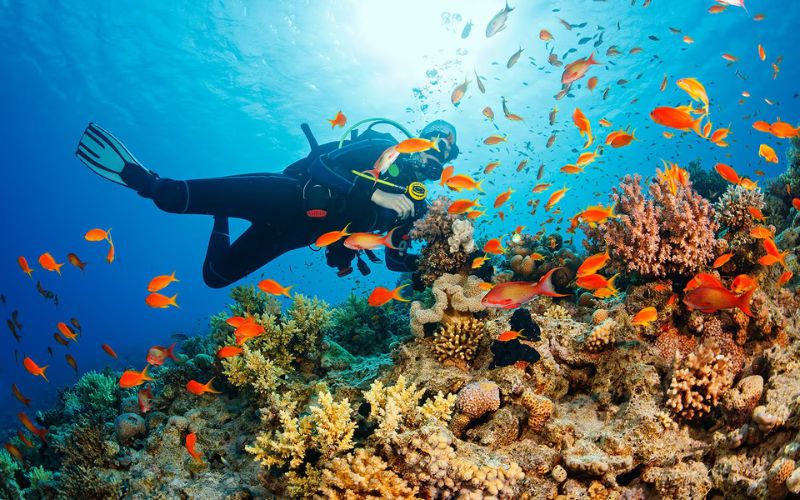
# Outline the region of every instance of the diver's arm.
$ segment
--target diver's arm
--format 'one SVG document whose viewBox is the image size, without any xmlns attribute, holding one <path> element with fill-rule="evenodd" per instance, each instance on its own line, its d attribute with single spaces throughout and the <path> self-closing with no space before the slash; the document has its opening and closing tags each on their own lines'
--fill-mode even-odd
<svg viewBox="0 0 800 500">
<path fill-rule="evenodd" d="M 385 150 L 393 144 L 389 141 L 375 140 L 363 140 L 348 145 L 344 147 L 319 156 L 314 160 L 309 168 L 310 173 L 315 181 L 342 195 L 364 201 L 370 201 L 373 194 L 377 187 L 375 182 L 353 174 L 351 170 L 362 171 L 370 169 Z"/>
</svg>

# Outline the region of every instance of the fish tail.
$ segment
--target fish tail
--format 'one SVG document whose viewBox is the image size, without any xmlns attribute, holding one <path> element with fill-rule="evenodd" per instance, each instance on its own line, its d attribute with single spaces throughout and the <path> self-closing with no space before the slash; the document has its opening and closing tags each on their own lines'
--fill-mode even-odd
<svg viewBox="0 0 800 500">
<path fill-rule="evenodd" d="M 482 189 L 482 184 L 483 180 L 476 183 L 476 189 L 480 192 L 484 192 L 483 187 Z"/>
<path fill-rule="evenodd" d="M 382 244 L 391 249 L 397 249 L 397 247 L 393 245 L 392 240 L 395 230 L 400 226 L 397 226 L 393 228 L 380 240 Z"/>
<path fill-rule="evenodd" d="M 168 349 L 167 348 L 166 356 L 171 358 L 174 360 L 178 359 L 175 356 L 174 350 L 176 346 L 177 342 L 174 342 L 174 343 L 170 345 Z"/>
<path fill-rule="evenodd" d="M 705 116 L 701 116 L 696 119 L 696 120 L 692 121 L 692 127 L 691 125 L 692 130 L 696 132 L 698 136 L 704 137 L 701 129 L 702 121 L 704 117 Z"/>
<path fill-rule="evenodd" d="M 287 287 L 285 287 L 282 291 L 282 295 L 284 295 L 290 298 L 291 298 L 290 290 L 296 285 L 291 285 Z"/>
<path fill-rule="evenodd" d="M 49 366 L 50 365 L 48 365 L 41 368 L 41 375 L 45 380 L 45 381 L 49 383 L 49 381 L 46 376 L 45 371 Z"/>
<path fill-rule="evenodd" d="M 438 144 L 439 138 L 438 136 L 434 138 L 434 139 L 430 141 L 432 149 L 436 150 L 434 151 L 440 152 L 440 150 Z"/>
<path fill-rule="evenodd" d="M 176 271 L 173 271 L 170 276 L 171 281 L 174 282 L 178 282 L 181 281 L 175 278 Z"/>
<path fill-rule="evenodd" d="M 554 297 L 562 297 L 567 295 L 565 294 L 561 294 L 556 292 L 554 286 L 552 282 L 552 276 L 554 272 L 564 267 L 558 267 L 552 269 L 545 274 L 534 287 L 536 294 L 544 295 Z"/>
<path fill-rule="evenodd" d="M 611 291 L 616 295 L 618 292 L 617 288 L 615 286 L 615 282 L 616 278 L 620 275 L 617 273 L 614 275 L 608 280 L 606 288 L 607 288 Z"/>
<path fill-rule="evenodd" d="M 143 369 L 141 373 L 142 380 L 152 381 L 156 379 L 149 376 L 148 371 L 149 365 L 146 365 Z"/>
<path fill-rule="evenodd" d="M 104 239 L 106 239 L 108 242 L 113 244 L 111 240 L 111 236 L 110 233 L 112 228 L 110 228 L 106 231 L 106 235 Z"/>
<path fill-rule="evenodd" d="M 750 308 L 750 303 L 752 295 L 756 291 L 757 287 L 750 290 L 742 296 L 738 298 L 736 305 L 743 313 L 750 317 L 754 317 L 754 316 Z"/>
<path fill-rule="evenodd" d="M 594 56 L 595 54 L 593 51 L 590 55 L 589 59 L 587 60 L 587 64 L 600 64 L 595 58 Z"/>
<path fill-rule="evenodd" d="M 176 292 L 176 294 L 169 298 L 169 305 L 171 305 L 177 308 L 180 308 L 176 301 L 178 295 Z"/>
<path fill-rule="evenodd" d="M 400 301 L 401 302 L 408 302 L 409 300 L 402 297 L 402 296 L 399 291 L 409 285 L 407 284 L 403 284 L 395 289 L 392 294 L 392 297 L 396 300 Z"/>
<path fill-rule="evenodd" d="M 352 233 L 348 233 L 347 231 L 351 224 L 351 222 L 348 222 L 345 227 L 341 230 L 342 236 L 348 236 Z"/>
</svg>

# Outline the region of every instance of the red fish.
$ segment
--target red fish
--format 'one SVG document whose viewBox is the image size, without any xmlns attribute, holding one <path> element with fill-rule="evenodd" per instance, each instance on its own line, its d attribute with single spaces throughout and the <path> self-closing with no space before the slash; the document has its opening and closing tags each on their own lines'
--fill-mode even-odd
<svg viewBox="0 0 800 500">
<path fill-rule="evenodd" d="M 23 256 L 19 256 L 17 260 L 19 266 L 25 274 L 32 278 L 32 274 L 33 270 L 30 267 L 28 263 L 26 258 Z"/>
<path fill-rule="evenodd" d="M 17 447 L 10 443 L 6 443 L 4 446 L 5 450 L 15 459 L 25 466 L 25 462 L 23 457 L 20 451 Z"/>
<path fill-rule="evenodd" d="M 387 288 L 378 286 L 373 290 L 368 298 L 368 304 L 373 307 L 380 307 L 387 303 L 393 299 L 402 302 L 408 302 L 408 299 L 403 298 L 400 292 L 400 290 L 409 285 L 405 284 L 390 290 Z"/>
<path fill-rule="evenodd" d="M 110 356 L 115 359 L 118 359 L 118 357 L 114 350 L 107 344 L 103 343 L 101 346 L 104 352 L 105 352 Z"/>
<path fill-rule="evenodd" d="M 733 252 L 729 252 L 727 253 L 722 255 L 713 261 L 712 265 L 712 269 L 716 269 L 723 266 L 725 264 L 734 256 Z"/>
<path fill-rule="evenodd" d="M 745 274 L 741 274 L 735 277 L 731 285 L 731 291 L 736 294 L 744 293 L 758 286 L 757 281 Z"/>
<path fill-rule="evenodd" d="M 65 337 L 77 343 L 77 335 L 66 323 L 62 322 L 58 322 L 57 327 L 61 334 Z"/>
<path fill-rule="evenodd" d="M 206 384 L 202 384 L 193 379 L 189 381 L 186 385 L 186 389 L 191 393 L 198 396 L 202 395 L 206 393 L 218 394 L 222 393 L 212 388 L 211 384 L 214 378 L 213 376 Z"/>
<path fill-rule="evenodd" d="M 355 233 L 347 237 L 344 241 L 344 246 L 352 250 L 372 250 L 380 246 L 384 246 L 391 249 L 396 249 L 392 242 L 392 240 L 394 233 L 397 228 L 394 228 L 385 235 L 363 232 Z"/>
<path fill-rule="evenodd" d="M 33 444 L 26 436 L 22 431 L 18 429 L 17 431 L 17 435 L 21 442 L 30 448 L 34 448 L 35 447 Z"/>
<path fill-rule="evenodd" d="M 171 306 L 178 308 L 180 308 L 176 302 L 177 294 L 173 295 L 172 297 L 168 297 L 162 294 L 158 293 L 151 293 L 144 299 L 147 305 L 152 308 L 167 308 Z"/>
<path fill-rule="evenodd" d="M 222 346 L 217 352 L 217 358 L 223 359 L 233 357 L 240 355 L 243 351 L 243 349 L 239 347 L 235 346 Z"/>
<path fill-rule="evenodd" d="M 149 412 L 152 408 L 152 401 L 154 397 L 151 388 L 149 384 L 146 384 L 144 388 L 140 389 L 137 394 L 138 405 L 141 413 L 145 413 Z"/>
<path fill-rule="evenodd" d="M 596 273 L 599 269 L 603 268 L 610 258 L 608 251 L 607 252 L 595 254 L 589 257 L 587 257 L 579 267 L 577 271 L 577 276 L 580 277 L 587 276 Z"/>
<path fill-rule="evenodd" d="M 599 64 L 594 58 L 594 52 L 587 58 L 583 58 L 566 65 L 561 79 L 562 85 L 568 85 L 584 77 L 588 71 L 591 65 L 595 65 Z"/>
<path fill-rule="evenodd" d="M 493 207 L 498 208 L 507 202 L 514 191 L 510 188 L 504 192 L 497 196 L 494 202 Z"/>
<path fill-rule="evenodd" d="M 489 240 L 485 243 L 483 247 L 483 251 L 488 254 L 498 255 L 504 253 L 505 249 L 502 247 L 501 238 L 494 238 Z"/>
<path fill-rule="evenodd" d="M 60 269 L 65 264 L 61 263 L 57 263 L 53 257 L 48 251 L 39 257 L 38 261 L 42 268 L 49 271 L 54 271 L 61 275 Z"/>
<path fill-rule="evenodd" d="M 159 366 L 163 365 L 166 359 L 170 358 L 176 361 L 178 360 L 175 355 L 174 350 L 176 343 L 172 343 L 168 348 L 161 346 L 153 346 L 149 349 L 145 360 L 150 364 L 155 366 Z"/>
<path fill-rule="evenodd" d="M 772 238 L 764 238 L 762 242 L 763 247 L 767 253 L 766 255 L 758 259 L 758 263 L 765 266 L 770 266 L 776 263 L 781 263 L 784 268 L 788 269 L 785 260 L 786 256 L 790 253 L 790 250 L 780 251 Z"/>
<path fill-rule="evenodd" d="M 48 366 L 39 367 L 31 358 L 26 356 L 23 361 L 23 365 L 28 372 L 35 376 L 40 376 L 46 381 L 48 381 L 45 372 Z"/>
<path fill-rule="evenodd" d="M 17 384 L 12 384 L 12 392 L 13 394 L 22 404 L 26 406 L 30 406 L 30 399 L 25 397 L 16 385 Z"/>
<path fill-rule="evenodd" d="M 87 264 L 86 262 L 82 262 L 78 256 L 74 253 L 69 253 L 67 256 L 69 263 L 78 268 L 83 272 Z"/>
<path fill-rule="evenodd" d="M 508 309 L 512 309 L 517 308 L 531 300 L 537 295 L 542 295 L 554 297 L 562 297 L 567 295 L 556 292 L 552 283 L 552 274 L 562 268 L 558 267 L 549 271 L 535 284 L 528 282 L 508 282 L 499 284 L 495 286 L 483 297 L 482 302 L 486 307 Z"/>
<path fill-rule="evenodd" d="M 499 335 L 496 340 L 501 342 L 505 342 L 513 340 L 521 336 L 522 334 L 522 330 L 518 331 L 511 330 L 503 332 Z"/>
<path fill-rule="evenodd" d="M 188 452 L 193 459 L 199 464 L 203 464 L 202 455 L 195 451 L 196 441 L 197 438 L 195 433 L 191 433 L 187 434 L 185 442 L 185 446 Z"/>
<path fill-rule="evenodd" d="M 695 119 L 690 112 L 682 109 L 669 107 L 657 107 L 650 114 L 651 119 L 657 124 L 683 131 L 694 130 L 698 135 L 703 136 L 701 126 L 703 115 Z"/>
<path fill-rule="evenodd" d="M 646 307 L 642 309 L 632 317 L 632 325 L 642 326 L 646 326 L 658 319 L 658 314 L 656 308 L 651 306 L 652 307 Z"/>
<path fill-rule="evenodd" d="M 333 119 L 328 120 L 331 124 L 332 129 L 338 126 L 343 128 L 347 121 L 347 119 L 340 109 L 337 113 Z"/>
<path fill-rule="evenodd" d="M 747 315 L 752 317 L 753 315 L 750 309 L 750 301 L 755 289 L 750 290 L 741 296 L 737 296 L 723 287 L 715 286 L 701 286 L 688 291 L 685 295 L 683 299 L 684 304 L 694 309 L 697 309 L 705 313 L 711 313 L 719 310 L 737 308 Z"/>
<path fill-rule="evenodd" d="M 21 423 L 33 434 L 37 436 L 44 442 L 45 440 L 45 436 L 48 432 L 48 429 L 40 428 L 36 427 L 26 414 L 23 412 L 18 412 L 17 416 Z"/>
<path fill-rule="evenodd" d="M 166 287 L 170 284 L 179 280 L 175 278 L 175 273 L 173 270 L 173 273 L 169 275 L 160 275 L 152 278 L 147 287 L 148 292 L 158 292 Z"/>
<path fill-rule="evenodd" d="M 147 381 L 151 381 L 155 380 L 148 375 L 147 366 L 140 372 L 133 370 L 126 370 L 121 376 L 119 383 L 120 388 L 132 388 L 141 385 Z"/>
</svg>

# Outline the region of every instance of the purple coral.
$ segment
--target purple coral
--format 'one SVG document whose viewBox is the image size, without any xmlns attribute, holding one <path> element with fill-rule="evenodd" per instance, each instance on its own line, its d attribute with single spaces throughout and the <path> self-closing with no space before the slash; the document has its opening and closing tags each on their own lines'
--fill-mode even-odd
<svg viewBox="0 0 800 500">
<path fill-rule="evenodd" d="M 611 252 L 612 259 L 624 269 L 649 277 L 659 277 L 679 275 L 688 276 L 705 266 L 714 256 L 718 244 L 714 234 L 719 227 L 715 219 L 714 209 L 709 202 L 693 190 L 690 183 L 684 186 L 679 184 L 674 195 L 661 180 L 652 182 L 648 189 L 649 199 L 643 191 L 640 175 L 628 175 L 614 191 L 612 198 L 616 204 L 616 211 L 619 216 L 599 226 L 596 231 L 588 233 L 590 238 L 602 238 Z"/>
</svg>

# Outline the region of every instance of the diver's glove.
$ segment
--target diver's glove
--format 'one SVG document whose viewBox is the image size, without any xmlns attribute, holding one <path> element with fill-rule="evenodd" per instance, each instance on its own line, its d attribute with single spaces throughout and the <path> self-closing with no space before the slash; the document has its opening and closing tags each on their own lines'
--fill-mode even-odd
<svg viewBox="0 0 800 500">
<path fill-rule="evenodd" d="M 396 194 L 376 189 L 371 196 L 371 201 L 381 207 L 395 211 L 402 220 L 414 216 L 414 203 L 404 194 Z"/>
</svg>

